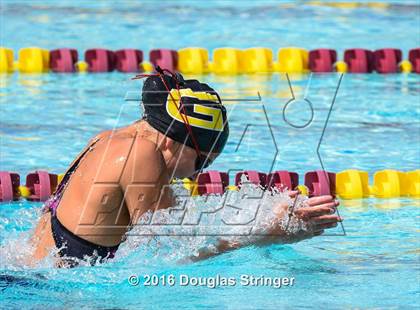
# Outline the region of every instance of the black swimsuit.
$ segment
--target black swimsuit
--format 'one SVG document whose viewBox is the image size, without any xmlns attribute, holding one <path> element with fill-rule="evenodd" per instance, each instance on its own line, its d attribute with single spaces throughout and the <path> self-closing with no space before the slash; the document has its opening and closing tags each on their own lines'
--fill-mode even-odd
<svg viewBox="0 0 420 310">
<path fill-rule="evenodd" d="M 80 260 L 87 260 L 92 264 L 103 261 L 109 258 L 113 258 L 117 250 L 119 245 L 110 247 L 98 245 L 83 239 L 74 234 L 61 224 L 57 217 L 56 211 L 62 197 L 65 188 L 69 181 L 70 177 L 77 167 L 81 160 L 85 155 L 99 139 L 92 143 L 90 147 L 85 150 L 67 171 L 53 196 L 46 202 L 44 206 L 51 214 L 51 228 L 53 237 L 59 254 L 64 262 L 71 267 L 76 266 Z"/>
</svg>

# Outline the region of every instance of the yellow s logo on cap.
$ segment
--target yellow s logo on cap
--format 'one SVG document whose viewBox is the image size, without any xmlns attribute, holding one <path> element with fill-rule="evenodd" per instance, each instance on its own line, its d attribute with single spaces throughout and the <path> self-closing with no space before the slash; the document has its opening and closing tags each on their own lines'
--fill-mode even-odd
<svg viewBox="0 0 420 310">
<path fill-rule="evenodd" d="M 210 116 L 212 120 L 207 120 L 196 117 L 191 116 L 184 114 L 179 111 L 180 103 L 180 97 L 187 97 L 196 98 L 200 100 L 204 100 L 208 101 L 219 102 L 217 96 L 207 92 L 194 92 L 189 88 L 184 89 L 179 89 L 181 90 L 172 89 L 167 99 L 166 106 L 167 113 L 173 118 L 183 123 L 184 123 L 184 119 L 187 119 L 190 125 L 210 130 L 221 131 L 224 129 L 223 122 L 223 118 L 222 111 L 219 109 L 211 107 L 198 104 L 194 104 L 193 109 L 194 113 Z"/>
</svg>

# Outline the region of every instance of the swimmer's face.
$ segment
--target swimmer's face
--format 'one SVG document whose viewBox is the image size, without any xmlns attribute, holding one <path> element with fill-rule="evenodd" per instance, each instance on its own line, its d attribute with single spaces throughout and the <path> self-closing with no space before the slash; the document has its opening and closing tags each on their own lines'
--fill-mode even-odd
<svg viewBox="0 0 420 310">
<path fill-rule="evenodd" d="M 181 178 L 195 176 L 200 170 L 199 168 L 204 164 L 208 165 L 215 160 L 215 158 L 220 154 L 214 153 L 208 153 L 202 152 L 199 158 L 194 148 L 187 146 L 183 145 L 177 142 L 173 141 L 172 154 L 172 158 L 167 164 L 168 169 L 174 171 L 174 177 Z"/>
</svg>

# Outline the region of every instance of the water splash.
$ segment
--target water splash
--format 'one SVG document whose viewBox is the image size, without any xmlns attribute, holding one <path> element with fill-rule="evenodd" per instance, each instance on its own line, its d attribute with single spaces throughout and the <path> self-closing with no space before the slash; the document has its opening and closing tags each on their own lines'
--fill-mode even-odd
<svg viewBox="0 0 420 310">
<path fill-rule="evenodd" d="M 242 186 L 238 191 L 228 191 L 221 195 L 196 196 L 192 198 L 180 183 L 171 186 L 177 198 L 174 206 L 170 208 L 146 213 L 140 218 L 139 223 L 132 228 L 127 234 L 127 240 L 121 245 L 116 258 L 120 259 L 134 252 L 141 252 L 143 257 L 148 257 L 165 261 L 183 261 L 196 258 L 203 249 L 217 254 L 217 245 L 222 241 L 242 246 L 263 243 L 268 240 L 267 235 L 271 235 L 271 240 L 280 243 L 286 243 L 292 236 L 310 231 L 310 227 L 294 216 L 290 218 L 288 210 L 294 204 L 294 211 L 304 206 L 308 197 L 299 195 L 295 204 L 288 191 L 280 191 L 275 189 L 271 191 L 266 191 L 262 188 L 251 183 L 243 175 Z M 273 235 L 273 231 L 282 232 L 281 234 Z"/>
<path fill-rule="evenodd" d="M 289 196 L 289 191 L 266 191 L 262 188 L 251 183 L 243 175 L 242 186 L 238 191 L 228 191 L 222 195 L 195 196 L 191 197 L 186 189 L 180 184 L 171 185 L 176 198 L 176 203 L 172 208 L 145 213 L 134 227 L 127 233 L 126 240 L 121 245 L 114 259 L 108 262 L 115 263 L 130 263 L 137 264 L 140 258 L 143 263 L 158 265 L 162 262 L 166 264 L 196 258 L 203 249 L 209 252 L 217 253 L 217 246 L 221 240 L 234 244 L 244 246 L 261 243 L 278 227 L 285 232 L 282 236 L 275 236 L 273 242 L 283 243 L 289 237 L 310 229 L 302 222 L 294 217 L 289 219 L 288 208 L 293 205 L 293 200 Z M 40 216 L 40 209 L 36 205 L 29 209 L 18 209 L 13 216 L 5 217 L 0 220 L 1 235 L 5 236 L 1 248 L 0 268 L 8 270 L 31 269 L 41 269 L 54 267 L 57 263 L 55 256 L 58 250 L 53 248 L 48 256 L 40 262 L 34 263 L 31 258 L 33 250 L 30 239 Z M 302 207 L 308 197 L 298 196 L 294 209 Z M 90 266 L 90 262 L 81 262 L 81 266 Z M 26 231 L 21 232 L 22 227 L 27 227 Z"/>
</svg>

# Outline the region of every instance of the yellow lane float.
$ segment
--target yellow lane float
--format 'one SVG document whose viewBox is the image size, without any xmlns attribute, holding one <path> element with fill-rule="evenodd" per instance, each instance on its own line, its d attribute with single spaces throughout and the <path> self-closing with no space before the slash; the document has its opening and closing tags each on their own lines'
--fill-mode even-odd
<svg viewBox="0 0 420 310">
<path fill-rule="evenodd" d="M 14 67 L 13 63 L 14 61 L 14 55 L 13 50 L 4 47 L 0 47 L 0 73 L 10 73 L 14 71 Z"/>
<path fill-rule="evenodd" d="M 303 48 L 293 47 L 283 48 L 279 49 L 278 54 L 278 61 L 275 65 L 275 71 L 286 73 L 305 73 L 309 71 L 309 52 Z"/>
<path fill-rule="evenodd" d="M 273 71 L 273 53 L 271 49 L 267 48 L 259 47 L 252 48 L 246 49 L 242 52 L 242 59 L 241 63 L 243 64 L 244 73 L 268 73 Z"/>
<path fill-rule="evenodd" d="M 406 172 L 406 178 L 405 187 L 406 185 L 405 191 L 406 195 L 410 196 L 411 197 L 420 198 L 420 169 L 417 169 L 417 170 Z"/>
<path fill-rule="evenodd" d="M 83 61 L 79 61 L 77 62 L 76 62 L 75 66 L 77 71 L 83 73 L 88 71 L 88 66 L 87 62 Z"/>
<path fill-rule="evenodd" d="M 341 198 L 346 199 L 358 199 L 368 197 L 370 193 L 369 186 L 369 178 L 367 172 L 353 169 L 338 172 L 336 176 L 336 192 Z"/>
<path fill-rule="evenodd" d="M 24 198 L 28 198 L 31 194 L 31 192 L 29 188 L 25 186 L 22 185 L 18 187 L 19 195 Z"/>
<path fill-rule="evenodd" d="M 28 47 L 20 49 L 18 54 L 19 70 L 22 73 L 41 73 L 49 71 L 49 50 L 43 49 L 36 47 Z"/>
<path fill-rule="evenodd" d="M 348 70 L 348 66 L 346 62 L 342 61 L 337 61 L 334 65 L 335 71 L 341 73 L 346 73 Z"/>
<path fill-rule="evenodd" d="M 399 68 L 400 72 L 404 73 L 408 73 L 412 72 L 412 69 L 413 67 L 410 61 L 408 60 L 404 60 L 399 63 Z"/>
<path fill-rule="evenodd" d="M 218 74 L 239 74 L 245 72 L 242 63 L 242 51 L 238 49 L 232 48 L 218 48 L 213 51 L 213 61 L 209 65 L 211 72 Z"/>
<path fill-rule="evenodd" d="M 407 186 L 408 186 L 405 173 L 400 171 L 388 169 L 387 170 L 377 171 L 374 175 L 374 181 L 373 185 L 372 190 L 373 195 L 378 198 L 391 198 L 403 196 L 407 193 Z"/>
<path fill-rule="evenodd" d="M 57 177 L 57 184 L 60 184 L 62 180 L 63 179 L 65 174 L 63 172 L 62 174 L 58 174 Z"/>
<path fill-rule="evenodd" d="M 178 68 L 181 73 L 194 74 L 201 74 L 209 72 L 209 57 L 207 49 L 196 47 L 188 47 L 178 51 Z"/>
<path fill-rule="evenodd" d="M 303 195 L 306 195 L 307 196 L 309 192 L 308 188 L 304 185 L 298 185 L 296 189 L 300 191 L 299 192 Z"/>
<path fill-rule="evenodd" d="M 147 72 L 152 72 L 154 69 L 153 65 L 150 62 L 144 61 L 142 63 L 141 62 L 139 66 L 140 68 L 140 72 L 144 71 Z"/>
</svg>

